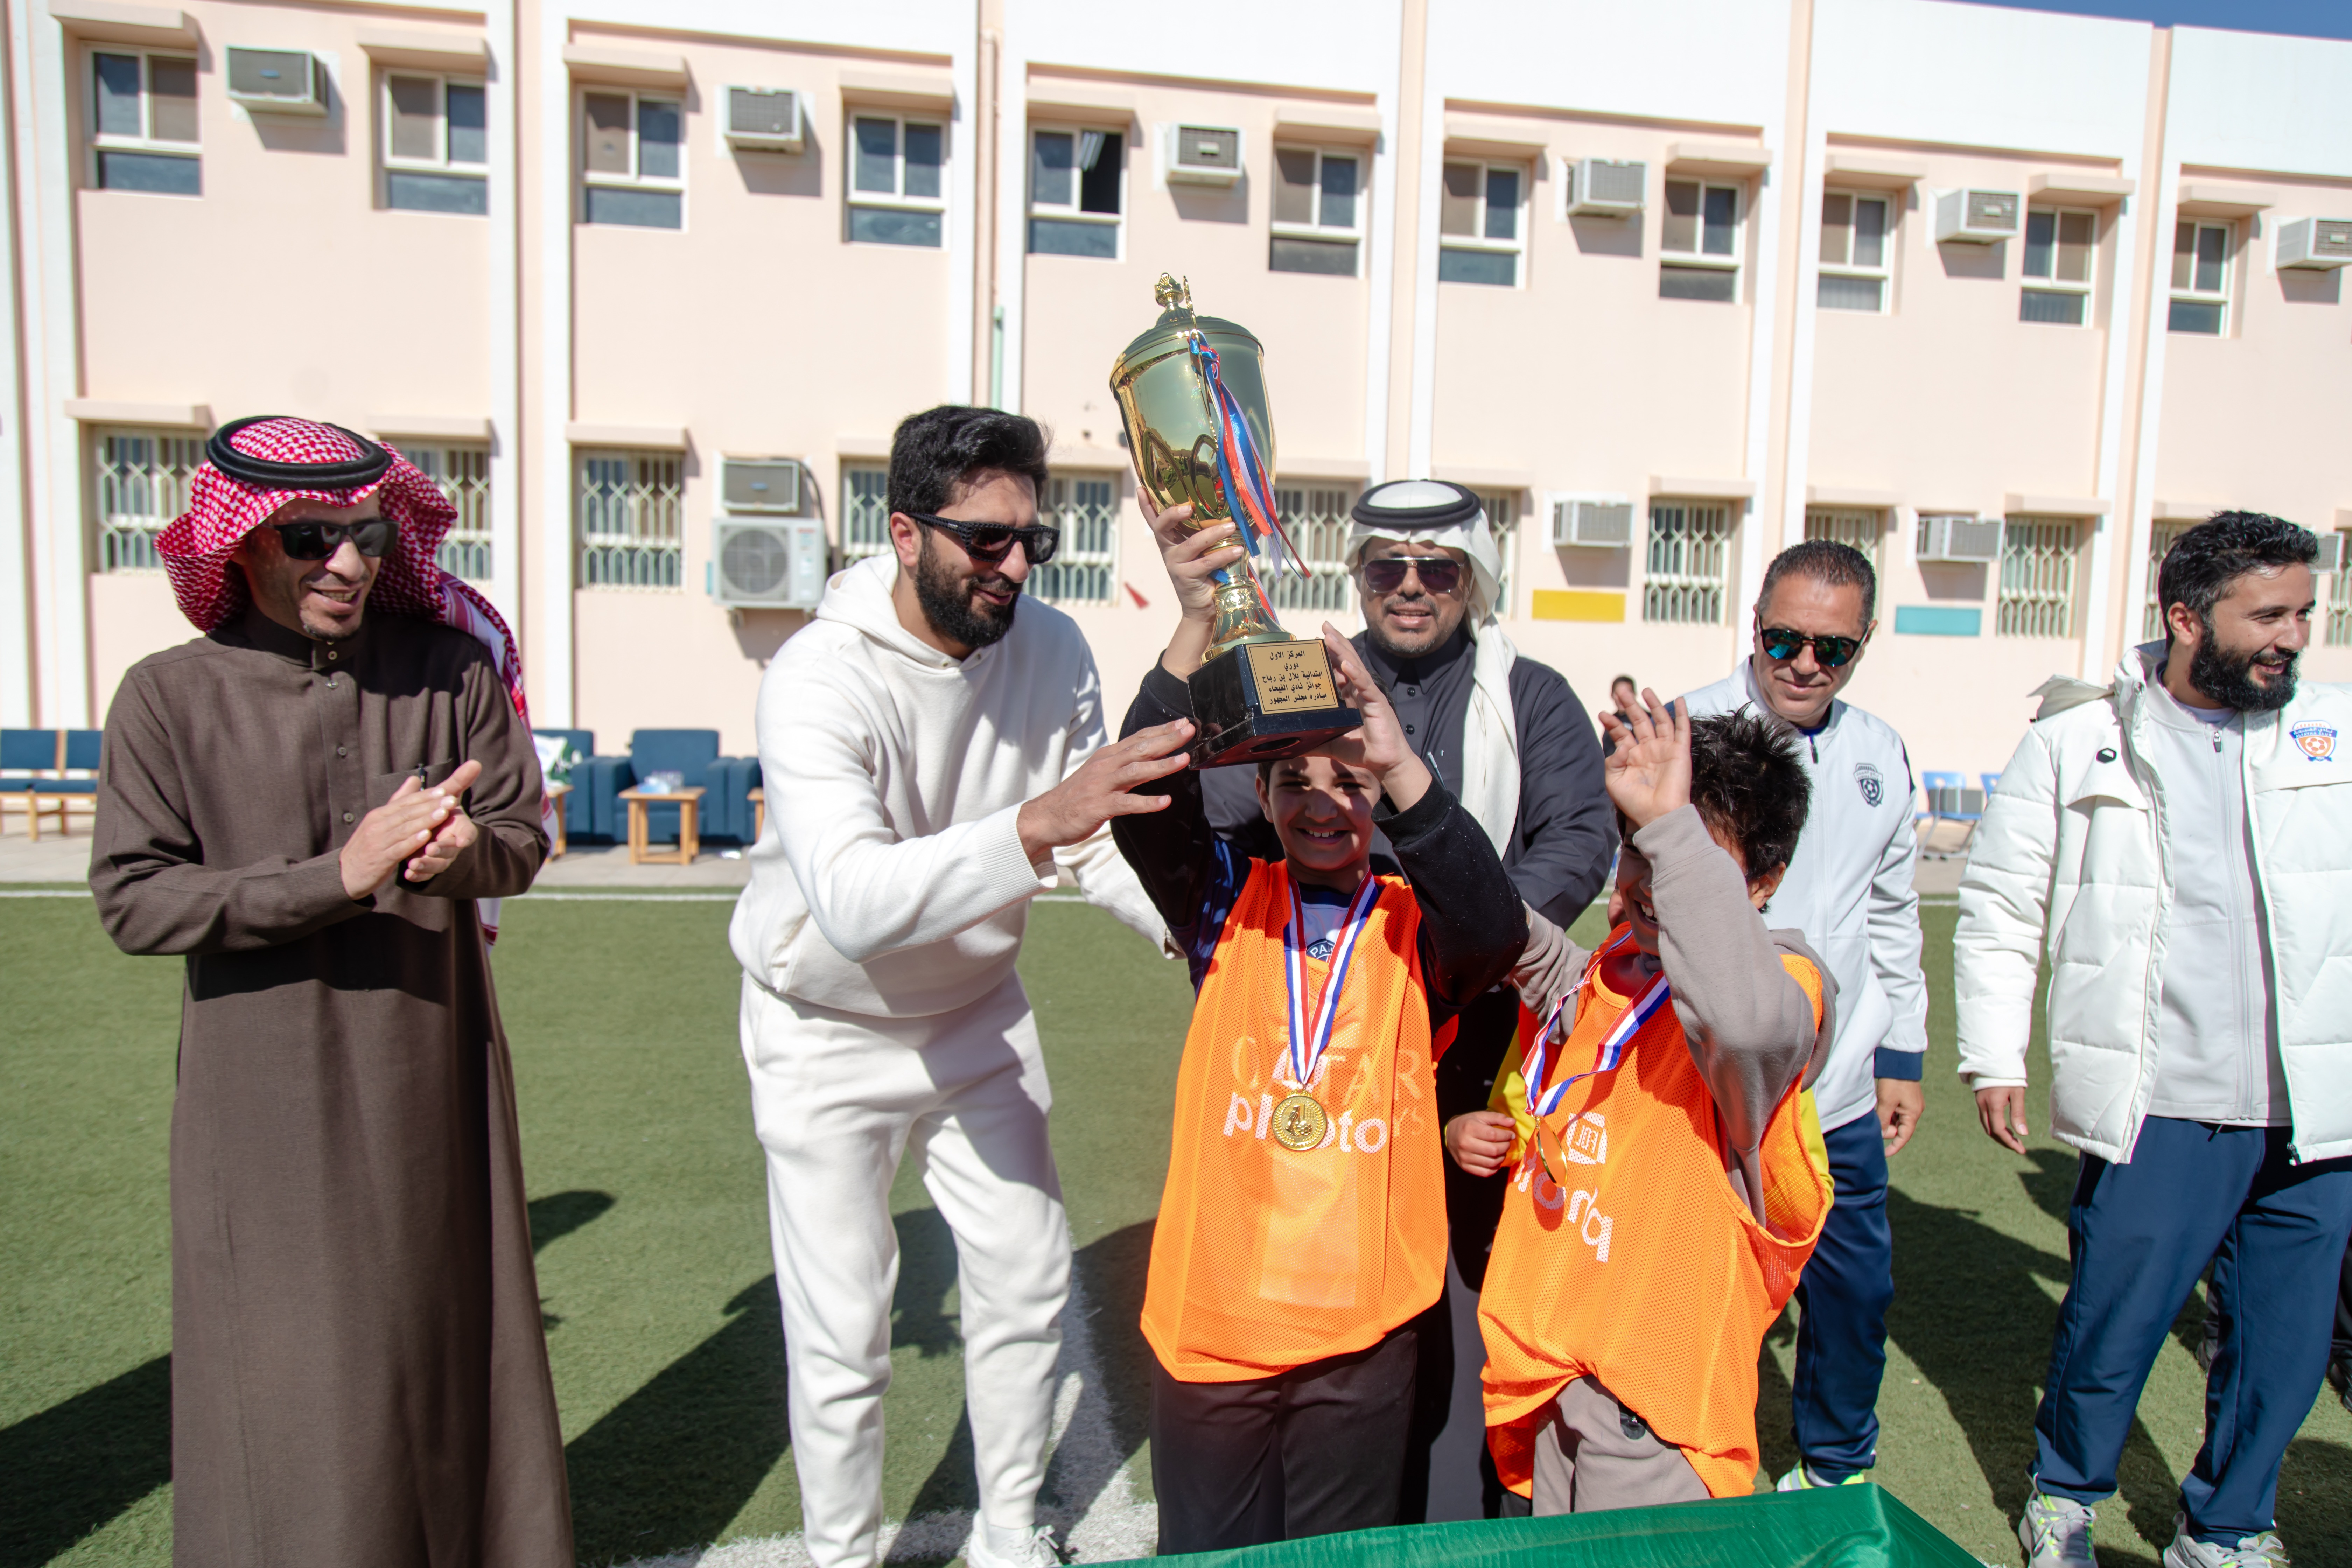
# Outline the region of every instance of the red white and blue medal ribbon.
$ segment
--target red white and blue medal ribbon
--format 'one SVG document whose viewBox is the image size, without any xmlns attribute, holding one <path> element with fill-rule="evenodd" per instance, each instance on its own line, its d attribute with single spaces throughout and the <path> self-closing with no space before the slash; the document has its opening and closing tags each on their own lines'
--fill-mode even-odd
<svg viewBox="0 0 2352 1568">
<path fill-rule="evenodd" d="M 1291 918 L 1284 931 L 1284 958 L 1287 1004 L 1288 1064 L 1293 1081 L 1301 1092 L 1307 1091 L 1331 1038 L 1339 1004 L 1355 948 L 1379 895 L 1379 879 L 1369 873 L 1344 912 L 1323 988 L 1309 1015 L 1304 970 L 1306 926 L 1303 906 L 1295 883 L 1290 886 Z"/>
<path fill-rule="evenodd" d="M 1670 987 L 1662 971 L 1624 1008 L 1601 1041 L 1593 1068 L 1547 1087 L 1544 1082 L 1553 1044 L 1565 1045 L 1565 1034 L 1559 1029 L 1562 1016 L 1575 992 L 1562 996 L 1533 1042 L 1522 1067 L 1528 1110 L 1538 1120 L 1556 1111 L 1567 1089 L 1583 1078 L 1615 1069 L 1620 1065 L 1625 1047 L 1670 999 Z M 1633 940 L 1631 930 L 1593 955 L 1587 978 L 1607 952 Z"/>
</svg>

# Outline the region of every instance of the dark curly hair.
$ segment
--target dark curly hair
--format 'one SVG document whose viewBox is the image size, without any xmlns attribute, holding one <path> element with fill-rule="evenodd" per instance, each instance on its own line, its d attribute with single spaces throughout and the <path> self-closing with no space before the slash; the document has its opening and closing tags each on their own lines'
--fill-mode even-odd
<svg viewBox="0 0 2352 1568">
<path fill-rule="evenodd" d="M 2178 536 L 2158 568 L 2158 598 L 2164 612 L 2176 603 L 2185 605 L 2200 620 L 2209 639 L 2213 630 L 2212 610 L 2240 575 L 2281 567 L 2290 564 L 2312 564 L 2317 557 L 2318 541 L 2314 533 L 2293 522 L 2266 514 L 2232 510 L 2220 512 Z M 2165 636 L 2168 647 L 2173 639 L 2167 614 Z"/>
<path fill-rule="evenodd" d="M 1049 435 L 1034 418 L 994 409 L 950 405 L 929 409 L 903 420 L 894 437 L 887 482 L 887 504 L 894 512 L 938 513 L 957 500 L 959 489 L 987 470 L 1000 470 L 1031 479 L 1042 500 L 1046 483 Z"/>
<path fill-rule="evenodd" d="M 1790 863 L 1808 814 L 1811 789 L 1795 739 L 1786 727 L 1744 708 L 1735 712 L 1696 719 L 1691 724 L 1692 803 L 1711 831 L 1737 845 L 1748 879 L 1752 881 Z"/>
</svg>

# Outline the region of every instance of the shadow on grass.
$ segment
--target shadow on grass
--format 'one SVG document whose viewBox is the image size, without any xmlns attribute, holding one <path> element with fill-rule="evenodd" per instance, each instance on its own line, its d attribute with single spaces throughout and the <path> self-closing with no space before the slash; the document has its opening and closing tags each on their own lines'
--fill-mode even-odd
<svg viewBox="0 0 2352 1568">
<path fill-rule="evenodd" d="M 528 1205 L 531 1247 L 535 1255 L 544 1250 L 550 1244 L 593 1221 L 614 1206 L 616 1199 L 609 1193 L 589 1190 L 570 1190 L 530 1200 Z"/>
<path fill-rule="evenodd" d="M 159 1357 L 0 1431 L 0 1568 L 26 1568 L 47 1562 L 170 1479 L 170 1356 Z"/>
</svg>

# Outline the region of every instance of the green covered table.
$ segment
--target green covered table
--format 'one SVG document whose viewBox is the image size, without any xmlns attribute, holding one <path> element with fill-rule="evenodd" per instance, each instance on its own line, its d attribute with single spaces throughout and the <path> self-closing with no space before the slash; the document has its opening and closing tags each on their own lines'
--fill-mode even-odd
<svg viewBox="0 0 2352 1568">
<path fill-rule="evenodd" d="M 1669 1506 L 1531 1519 L 1466 1521 L 1357 1531 L 1227 1552 L 1150 1560 L 1220 1568 L 1975 1568 L 1980 1563 L 1874 1483 Z"/>
</svg>

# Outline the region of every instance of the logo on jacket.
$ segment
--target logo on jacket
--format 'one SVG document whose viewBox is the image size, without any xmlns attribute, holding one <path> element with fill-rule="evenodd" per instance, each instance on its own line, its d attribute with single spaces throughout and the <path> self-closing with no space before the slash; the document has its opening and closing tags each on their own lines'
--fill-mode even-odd
<svg viewBox="0 0 2352 1568">
<path fill-rule="evenodd" d="M 2315 761 L 2331 761 L 2336 743 L 2337 732 L 2335 728 L 2314 722 L 2307 722 L 2292 727 L 2290 736 L 2308 759 Z"/>
<path fill-rule="evenodd" d="M 1882 775 L 1874 764 L 1867 763 L 1856 763 L 1854 770 L 1855 781 L 1862 797 L 1867 806 L 1875 808 L 1882 803 L 1885 794 Z"/>
</svg>

